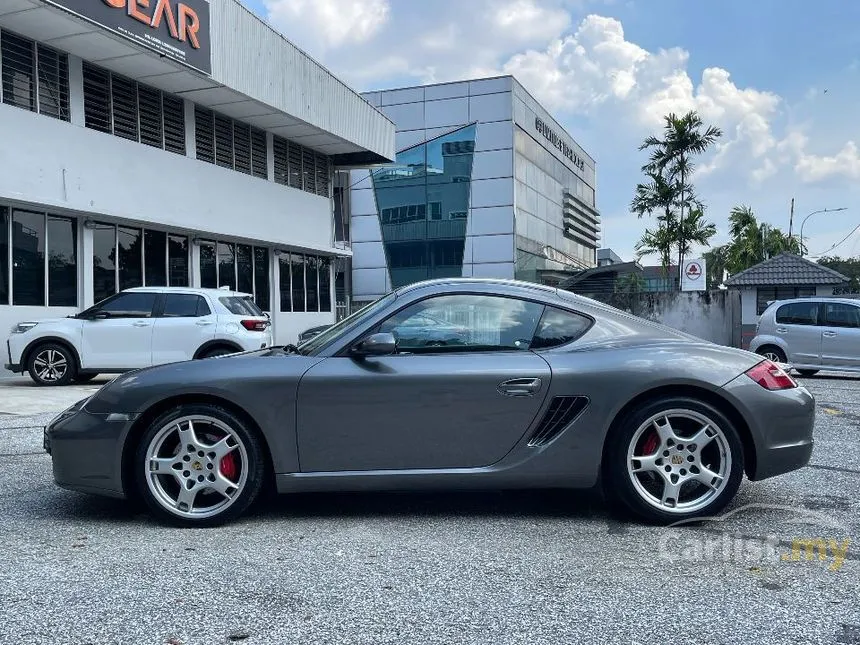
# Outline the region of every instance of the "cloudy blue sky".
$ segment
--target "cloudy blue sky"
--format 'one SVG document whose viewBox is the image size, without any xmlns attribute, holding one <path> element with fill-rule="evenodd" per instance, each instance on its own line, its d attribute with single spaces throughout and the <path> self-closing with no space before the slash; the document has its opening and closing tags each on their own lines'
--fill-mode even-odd
<svg viewBox="0 0 860 645">
<path fill-rule="evenodd" d="M 795 222 L 817 209 L 847 207 L 845 212 L 814 215 L 803 230 L 811 254 L 821 254 L 848 236 L 830 254 L 860 256 L 860 225 L 860 110 L 860 1 L 822 0 L 812 3 L 795 0 L 432 0 L 243 0 L 250 8 L 360 91 L 512 72 L 542 102 L 598 162 L 597 201 L 603 215 L 604 243 L 628 260 L 647 222 L 629 214 L 628 208 L 644 157 L 636 148 L 645 135 L 659 132 L 662 114 L 696 108 L 705 121 L 721 126 L 725 134 L 717 149 L 701 159 L 694 182 L 720 232 L 715 242 L 725 241 L 728 211 L 736 204 L 750 204 L 760 219 L 788 230 L 790 199 L 796 199 Z"/>
</svg>

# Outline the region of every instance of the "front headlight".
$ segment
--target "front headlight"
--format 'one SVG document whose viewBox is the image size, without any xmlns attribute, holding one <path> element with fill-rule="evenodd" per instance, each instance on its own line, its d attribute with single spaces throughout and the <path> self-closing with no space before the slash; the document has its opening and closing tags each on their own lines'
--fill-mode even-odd
<svg viewBox="0 0 860 645">
<path fill-rule="evenodd" d="M 33 328 L 38 325 L 38 322 L 23 322 L 19 323 L 12 328 L 11 333 L 16 334 L 25 333 Z"/>
</svg>

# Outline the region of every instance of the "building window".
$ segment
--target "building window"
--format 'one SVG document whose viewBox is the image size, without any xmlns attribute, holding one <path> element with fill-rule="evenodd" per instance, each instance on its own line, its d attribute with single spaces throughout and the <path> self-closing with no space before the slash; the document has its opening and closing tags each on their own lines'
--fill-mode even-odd
<svg viewBox="0 0 860 645">
<path fill-rule="evenodd" d="M 217 288 L 224 287 L 244 293 L 252 294 L 257 305 L 264 311 L 270 310 L 269 250 L 265 248 L 220 241 L 203 241 L 200 245 L 200 259 L 201 287 L 206 288 Z"/>
<path fill-rule="evenodd" d="M 51 48 L 3 30 L 0 34 L 0 60 L 2 60 L 2 92 L 2 99 L 4 103 L 66 121 L 70 120 L 69 107 L 69 79 L 67 55 Z"/>
<path fill-rule="evenodd" d="M 804 297 L 811 297 L 816 295 L 816 288 L 813 286 L 802 286 L 800 287 L 759 287 L 757 290 L 757 315 L 762 315 L 772 301 L 783 300 Z"/>
<path fill-rule="evenodd" d="M 77 273 L 77 220 L 49 214 L 0 206 L 0 285 L 0 305 L 45 306 L 77 306 L 78 296 Z"/>
<path fill-rule="evenodd" d="M 249 125 L 222 115 L 208 109 L 197 106 L 195 110 L 195 135 L 198 160 L 268 180 L 268 166 L 266 133 Z"/>
<path fill-rule="evenodd" d="M 188 238 L 156 230 L 125 227 L 106 223 L 95 223 L 93 230 L 93 281 L 94 301 L 99 302 L 122 290 L 139 286 L 188 286 Z"/>
<path fill-rule="evenodd" d="M 331 167 L 327 156 L 309 149 L 280 137 L 274 136 L 273 141 L 274 173 L 274 182 L 329 198 L 331 179 Z"/>
<path fill-rule="evenodd" d="M 184 103 L 181 99 L 98 67 L 84 61 L 83 66 L 84 114 L 86 127 L 182 155 L 186 154 Z"/>
<path fill-rule="evenodd" d="M 279 257 L 280 289 L 281 298 L 280 307 L 282 312 L 331 312 L 331 262 L 329 258 L 295 253 L 285 254 Z"/>
</svg>

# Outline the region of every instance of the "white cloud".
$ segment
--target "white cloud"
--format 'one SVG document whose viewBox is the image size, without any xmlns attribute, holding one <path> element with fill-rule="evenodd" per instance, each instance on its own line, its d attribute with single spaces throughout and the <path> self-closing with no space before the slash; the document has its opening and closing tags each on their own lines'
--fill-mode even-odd
<svg viewBox="0 0 860 645">
<path fill-rule="evenodd" d="M 491 22 L 499 34 L 512 40 L 526 42 L 544 42 L 556 37 L 570 25 L 570 14 L 562 8 L 546 6 L 534 0 L 513 0 L 507 3 L 495 5 L 491 15 Z"/>
<path fill-rule="evenodd" d="M 848 141 L 839 152 L 831 156 L 822 156 L 801 153 L 795 165 L 795 169 L 799 177 L 805 182 L 814 182 L 833 177 L 842 177 L 853 180 L 860 180 L 860 153 L 854 141 Z"/>
<path fill-rule="evenodd" d="M 388 0 L 263 0 L 272 23 L 310 51 L 317 51 L 320 47 L 339 47 L 349 44 L 366 42 L 376 35 L 389 19 L 390 11 Z"/>
</svg>

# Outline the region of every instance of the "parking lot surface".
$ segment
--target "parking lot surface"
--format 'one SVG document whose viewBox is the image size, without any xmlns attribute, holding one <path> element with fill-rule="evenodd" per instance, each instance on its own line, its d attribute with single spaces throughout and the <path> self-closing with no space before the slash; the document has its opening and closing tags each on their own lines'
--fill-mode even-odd
<svg viewBox="0 0 860 645">
<path fill-rule="evenodd" d="M 769 643 L 860 644 L 860 378 L 826 373 L 802 381 L 817 396 L 816 444 L 810 467 L 775 479 L 744 485 L 726 520 L 671 530 L 617 520 L 597 493 L 543 492 L 414 494 L 308 495 L 280 497 L 233 525 L 211 530 L 183 530 L 163 527 L 125 502 L 89 497 L 55 487 L 49 457 L 41 451 L 42 425 L 67 405 L 99 385 L 35 390 L 21 380 L 0 382 L 0 643 L 138 644 L 289 643 Z M 796 540 L 820 538 L 827 549 L 807 553 Z"/>
</svg>

